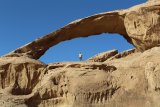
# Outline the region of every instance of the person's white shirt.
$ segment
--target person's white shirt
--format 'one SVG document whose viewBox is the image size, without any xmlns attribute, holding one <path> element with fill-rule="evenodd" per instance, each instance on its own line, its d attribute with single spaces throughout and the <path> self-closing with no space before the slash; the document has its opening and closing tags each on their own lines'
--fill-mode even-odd
<svg viewBox="0 0 160 107">
<path fill-rule="evenodd" d="M 83 55 L 80 51 L 79 55 L 79 59 L 81 62 Z"/>
<path fill-rule="evenodd" d="M 82 53 L 79 53 L 79 58 L 81 58 L 82 57 Z"/>
</svg>

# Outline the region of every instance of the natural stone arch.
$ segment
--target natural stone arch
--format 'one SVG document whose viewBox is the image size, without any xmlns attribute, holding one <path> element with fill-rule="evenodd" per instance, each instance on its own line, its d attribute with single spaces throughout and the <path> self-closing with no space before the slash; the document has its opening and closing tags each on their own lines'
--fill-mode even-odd
<svg viewBox="0 0 160 107">
<path fill-rule="evenodd" d="M 34 59 L 38 59 L 51 47 L 63 41 L 68 40 L 75 38 L 82 37 L 86 37 L 95 35 L 103 33 L 117 33 L 123 36 L 127 41 L 135 46 L 138 50 L 143 51 L 150 48 L 157 46 L 159 44 L 160 40 L 159 32 L 160 30 L 159 22 L 160 18 L 160 2 L 151 2 L 151 1 L 144 4 L 138 5 L 129 9 L 109 12 L 98 14 L 82 19 L 77 20 L 65 26 L 58 30 L 38 39 L 26 45 L 21 47 L 10 53 L 4 56 L 26 56 Z"/>
<path fill-rule="evenodd" d="M 25 55 L 30 57 L 36 59 L 40 58 L 49 48 L 63 41 L 73 39 L 73 38 L 84 37 L 95 35 L 103 33 L 117 33 L 122 35 L 126 35 L 123 37 L 128 38 L 124 25 L 123 20 L 124 22 L 124 14 L 120 15 L 118 10 L 113 12 L 99 14 L 89 17 L 83 19 L 77 20 L 58 30 L 45 36 L 34 41 L 8 54 L 9 56 L 12 55 Z"/>
</svg>

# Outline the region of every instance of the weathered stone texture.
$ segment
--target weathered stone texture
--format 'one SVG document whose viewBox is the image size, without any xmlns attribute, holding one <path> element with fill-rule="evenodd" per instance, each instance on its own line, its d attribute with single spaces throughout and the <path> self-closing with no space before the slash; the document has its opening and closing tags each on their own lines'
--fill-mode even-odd
<svg viewBox="0 0 160 107">
<path fill-rule="evenodd" d="M 124 10 L 109 12 L 95 15 L 75 21 L 56 31 L 34 41 L 11 52 L 4 56 L 0 57 L 0 106 L 5 107 L 82 107 L 160 107 L 160 78 L 160 49 L 159 45 L 160 37 L 160 4 L 159 0 L 149 0 L 149 2 Z M 136 48 L 119 53 L 115 50 L 101 53 L 83 62 L 68 62 L 49 64 L 45 64 L 37 60 L 39 58 L 51 47 L 63 41 L 79 37 L 86 37 L 102 33 L 116 33 L 120 34 L 129 42 L 133 44 Z"/>
</svg>

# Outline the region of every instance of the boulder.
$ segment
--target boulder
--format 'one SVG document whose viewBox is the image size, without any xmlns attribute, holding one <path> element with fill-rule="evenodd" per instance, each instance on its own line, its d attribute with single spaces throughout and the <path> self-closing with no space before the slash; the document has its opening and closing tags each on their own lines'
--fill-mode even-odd
<svg viewBox="0 0 160 107">
<path fill-rule="evenodd" d="M 103 62 L 110 58 L 111 57 L 117 54 L 118 54 L 118 50 L 112 50 L 110 51 L 105 52 L 101 53 L 100 53 L 92 57 L 87 60 L 87 61 L 91 62 L 89 61 L 94 62 Z"/>
</svg>

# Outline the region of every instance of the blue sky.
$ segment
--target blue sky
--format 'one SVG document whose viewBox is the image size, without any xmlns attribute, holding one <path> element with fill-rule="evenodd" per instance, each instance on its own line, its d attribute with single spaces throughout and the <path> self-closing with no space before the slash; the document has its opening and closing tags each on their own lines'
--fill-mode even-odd
<svg viewBox="0 0 160 107">
<path fill-rule="evenodd" d="M 135 5 L 145 2 L 145 0 L 125 0 L 121 1 L 113 0 L 0 0 L 0 38 L 1 36 L 0 43 L 0 56 L 5 54 L 23 45 L 49 33 L 54 31 L 75 20 L 81 18 L 102 12 L 104 12 L 119 9 L 125 9 Z M 124 50 L 132 48 L 133 46 L 127 43 L 120 35 L 114 34 L 104 34 L 100 35 L 86 38 L 79 38 L 63 42 L 53 47 L 47 51 L 45 55 L 40 58 L 40 60 L 46 63 L 66 61 L 78 61 L 78 53 L 81 52 L 84 54 L 84 60 L 98 53 L 113 49 L 118 49 L 120 52 Z"/>
</svg>

